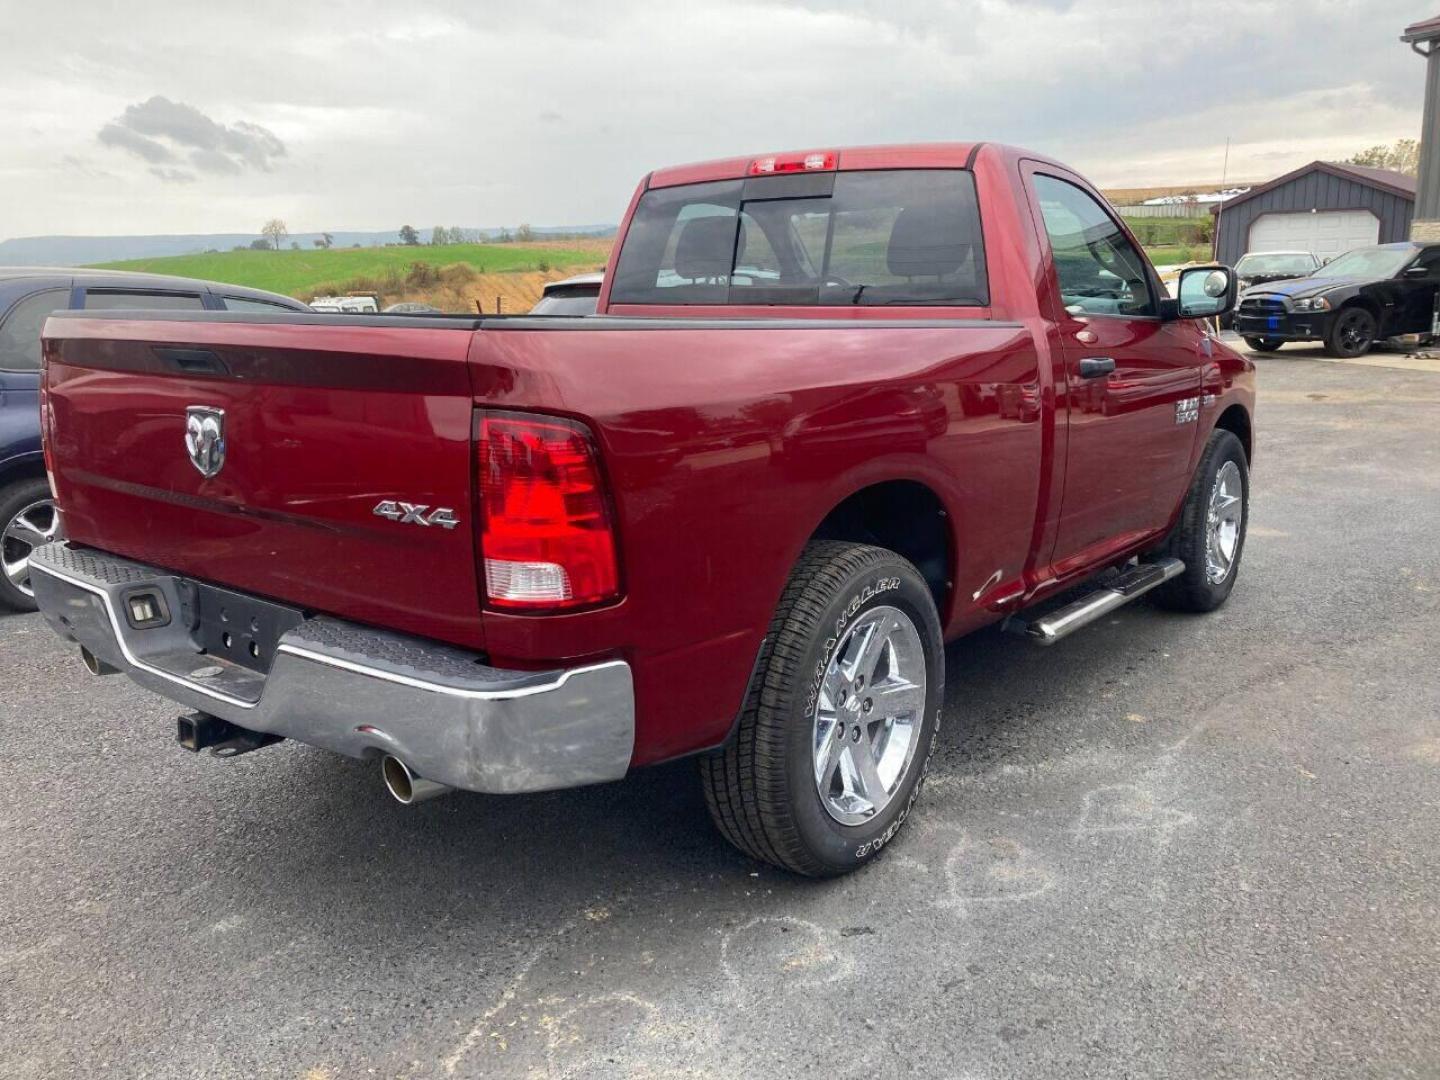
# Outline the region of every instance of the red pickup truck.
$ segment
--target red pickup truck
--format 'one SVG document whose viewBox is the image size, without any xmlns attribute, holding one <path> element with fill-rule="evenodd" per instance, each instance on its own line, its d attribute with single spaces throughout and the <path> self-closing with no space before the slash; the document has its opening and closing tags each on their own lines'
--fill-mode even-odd
<svg viewBox="0 0 1440 1080">
<path fill-rule="evenodd" d="M 228 756 L 287 737 L 379 763 L 393 795 L 408 803 L 453 789 L 518 793 L 619 779 L 636 767 L 693 754 L 718 829 L 748 854 L 810 876 L 842 873 L 866 862 L 898 831 L 916 797 L 941 721 L 945 642 L 996 620 L 1045 644 L 1146 592 L 1177 609 L 1202 612 L 1222 604 L 1236 581 L 1244 540 L 1252 437 L 1253 365 L 1214 339 L 1203 321 L 1234 306 L 1234 279 L 1223 266 L 1184 270 L 1172 299 L 1116 214 L 1086 181 L 1057 162 L 998 144 L 940 144 L 816 151 L 716 161 L 652 172 L 634 192 L 594 317 L 344 317 L 284 314 L 66 312 L 47 322 L 44 409 L 47 463 L 69 538 L 34 554 L 31 577 L 42 612 L 98 675 L 119 672 L 182 704 L 180 742 Z"/>
</svg>

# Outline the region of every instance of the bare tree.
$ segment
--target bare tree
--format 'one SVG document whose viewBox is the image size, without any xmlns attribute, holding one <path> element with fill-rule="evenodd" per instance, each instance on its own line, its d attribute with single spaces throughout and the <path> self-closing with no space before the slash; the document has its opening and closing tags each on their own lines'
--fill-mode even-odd
<svg viewBox="0 0 1440 1080">
<path fill-rule="evenodd" d="M 535 235 L 531 226 L 527 223 L 523 223 L 519 225 L 515 234 L 515 239 L 519 242 L 530 242 L 535 239 Z"/>
<path fill-rule="evenodd" d="M 1371 147 L 1355 155 L 1349 160 L 1350 164 L 1386 169 L 1413 175 L 1418 174 L 1419 146 L 1416 139 L 1399 139 L 1391 146 L 1379 145 Z"/>
<path fill-rule="evenodd" d="M 274 250 L 280 250 L 282 244 L 288 236 L 288 228 L 283 220 L 276 218 L 266 222 L 261 231 L 263 236 L 268 239 Z"/>
<path fill-rule="evenodd" d="M 443 246 L 449 242 L 447 230 L 442 226 L 437 225 L 433 227 L 430 242 L 432 246 Z"/>
<path fill-rule="evenodd" d="M 448 242 L 452 244 L 459 244 L 469 242 L 465 230 L 458 226 L 451 226 L 448 232 Z"/>
</svg>

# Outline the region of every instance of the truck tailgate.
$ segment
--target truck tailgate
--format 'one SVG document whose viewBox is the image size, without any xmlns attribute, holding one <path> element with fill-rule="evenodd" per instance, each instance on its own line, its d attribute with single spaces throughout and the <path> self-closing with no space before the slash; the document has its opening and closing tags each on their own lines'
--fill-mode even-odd
<svg viewBox="0 0 1440 1080">
<path fill-rule="evenodd" d="M 472 402 L 466 356 L 473 334 L 462 325 L 349 326 L 340 321 L 307 327 L 302 349 L 285 326 L 211 315 L 204 321 L 69 316 L 50 319 L 46 333 L 50 463 L 72 541 L 301 607 L 482 648 L 472 520 Z M 203 475 L 186 442 L 191 409 L 223 412 L 224 462 L 213 476 Z M 377 506 L 402 502 L 426 508 L 420 521 L 375 513 Z"/>
</svg>

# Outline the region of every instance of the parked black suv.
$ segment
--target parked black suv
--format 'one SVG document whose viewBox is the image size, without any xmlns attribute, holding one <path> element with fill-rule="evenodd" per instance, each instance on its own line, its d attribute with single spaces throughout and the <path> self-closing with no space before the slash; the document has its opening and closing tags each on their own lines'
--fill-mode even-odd
<svg viewBox="0 0 1440 1080">
<path fill-rule="evenodd" d="M 50 311 L 69 308 L 265 311 L 310 309 L 292 298 L 252 289 L 160 275 L 112 271 L 24 267 L 0 269 L 0 608 L 35 610 L 29 579 L 29 557 L 33 548 L 55 537 L 58 521 L 43 463 L 38 402 L 41 367 L 41 330 Z"/>
<path fill-rule="evenodd" d="M 1330 356 L 1352 358 L 1364 354 L 1378 340 L 1407 334 L 1430 335 L 1435 332 L 1437 296 L 1440 291 L 1440 244 L 1404 242 L 1353 249 L 1306 277 L 1254 286 L 1241 294 L 1233 325 L 1253 350 L 1269 352 L 1290 341 L 1320 341 Z"/>
</svg>

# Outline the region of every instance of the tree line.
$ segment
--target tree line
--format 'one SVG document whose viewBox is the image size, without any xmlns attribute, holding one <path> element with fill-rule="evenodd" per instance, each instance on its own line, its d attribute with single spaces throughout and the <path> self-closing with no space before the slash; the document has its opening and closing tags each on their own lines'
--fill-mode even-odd
<svg viewBox="0 0 1440 1080">
<path fill-rule="evenodd" d="M 458 226 L 434 226 L 428 243 L 433 246 L 472 243 L 490 243 L 531 242 L 539 238 L 530 224 L 522 224 L 513 232 L 503 227 L 494 235 L 489 236 L 481 230 L 464 229 Z M 287 225 L 282 219 L 274 218 L 262 225 L 261 236 L 250 243 L 249 249 L 280 251 L 290 234 Z M 397 231 L 400 246 L 422 246 L 421 234 L 412 226 L 406 223 Z M 329 249 L 334 245 L 333 234 L 325 232 L 311 242 L 318 249 Z M 292 250 L 299 250 L 300 244 L 292 241 L 290 245 Z M 237 245 L 237 250 L 244 249 L 244 245 Z M 553 238 L 564 238 L 560 233 Z"/>
</svg>

